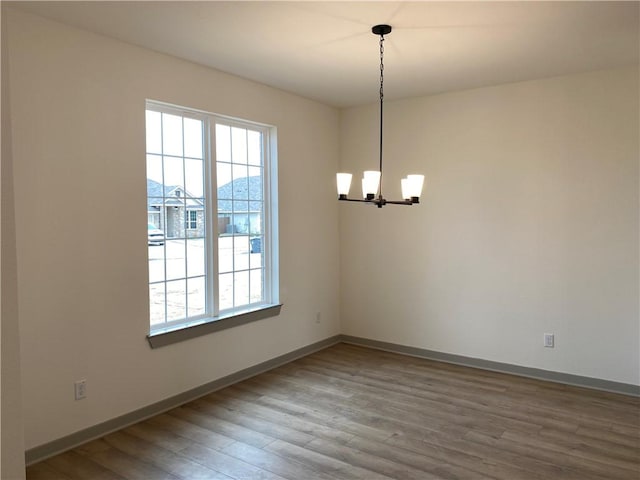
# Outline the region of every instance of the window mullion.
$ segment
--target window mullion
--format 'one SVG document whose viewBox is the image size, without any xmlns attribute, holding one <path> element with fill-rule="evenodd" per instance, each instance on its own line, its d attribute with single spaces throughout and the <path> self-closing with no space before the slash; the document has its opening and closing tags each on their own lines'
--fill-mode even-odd
<svg viewBox="0 0 640 480">
<path fill-rule="evenodd" d="M 262 130 L 262 163 L 261 161 L 263 179 L 262 212 L 262 229 L 263 235 L 262 239 L 263 245 L 262 280 L 263 278 L 263 295 L 268 302 L 272 301 L 270 294 L 272 280 L 267 273 L 271 271 L 271 264 L 272 260 L 271 251 L 271 226 L 269 221 L 271 213 L 271 202 L 265 201 L 270 198 L 271 174 L 270 170 L 266 167 L 270 164 L 269 159 L 269 137 L 266 131 Z"/>
<path fill-rule="evenodd" d="M 218 209 L 216 165 L 217 166 L 215 122 L 213 118 L 208 118 L 206 122 L 207 129 L 205 155 L 205 186 L 207 194 L 205 201 L 207 202 L 206 237 L 205 243 L 206 247 L 206 273 L 208 310 L 214 316 L 219 316 L 219 263 L 218 259 L 219 245 L 219 227 L 217 219 L 218 217 L 217 213 Z"/>
<path fill-rule="evenodd" d="M 186 219 L 188 214 L 187 209 L 187 192 L 186 188 L 187 180 L 186 174 L 185 141 L 185 117 L 181 116 L 182 132 L 182 173 L 183 183 L 180 187 L 183 191 L 181 197 L 183 204 L 183 211 Z M 189 318 L 189 284 L 190 284 L 188 272 L 188 265 L 189 261 L 188 254 L 188 244 L 186 223 L 182 222 L 182 226 L 185 237 L 183 241 L 184 249 L 184 258 L 185 296 L 185 318 Z"/>
<path fill-rule="evenodd" d="M 168 305 L 167 298 L 168 294 L 167 281 L 167 264 L 166 260 L 167 254 L 167 228 L 166 224 L 167 220 L 166 215 L 166 190 L 164 186 L 165 182 L 165 170 L 164 166 L 165 162 L 164 149 L 164 116 L 161 112 L 160 119 L 160 147 L 162 171 L 162 210 L 160 214 L 160 217 L 165 238 L 164 244 L 162 247 L 164 260 L 163 264 L 164 276 L 163 280 L 164 302 L 164 321 L 166 324 L 168 317 Z"/>
</svg>

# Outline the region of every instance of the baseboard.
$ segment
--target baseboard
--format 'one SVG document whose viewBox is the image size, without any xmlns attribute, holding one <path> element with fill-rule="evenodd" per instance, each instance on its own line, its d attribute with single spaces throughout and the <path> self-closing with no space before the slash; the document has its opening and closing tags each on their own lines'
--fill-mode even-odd
<svg viewBox="0 0 640 480">
<path fill-rule="evenodd" d="M 445 353 L 419 348 L 346 335 L 340 335 L 339 340 L 344 343 L 348 343 L 391 352 L 475 368 L 543 380 L 615 393 L 636 396 L 640 396 L 640 386 L 636 385 L 595 378 L 533 368 L 452 354 Z"/>
<path fill-rule="evenodd" d="M 340 335 L 336 335 L 258 364 L 163 400 L 134 411 L 79 431 L 69 435 L 27 450 L 25 454 L 25 465 L 30 465 L 85 443 L 172 409 L 225 387 L 262 373 L 340 342 Z"/>
</svg>

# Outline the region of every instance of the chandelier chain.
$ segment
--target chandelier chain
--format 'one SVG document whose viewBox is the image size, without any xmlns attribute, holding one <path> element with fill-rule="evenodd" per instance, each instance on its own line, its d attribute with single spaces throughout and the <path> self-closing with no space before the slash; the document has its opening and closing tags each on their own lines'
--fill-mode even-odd
<svg viewBox="0 0 640 480">
<path fill-rule="evenodd" d="M 382 200 L 382 188 L 383 178 L 382 174 L 383 160 L 383 102 L 384 95 L 383 91 L 384 77 L 384 65 L 383 61 L 384 51 L 384 36 L 385 35 L 381 34 L 379 43 L 380 47 L 380 127 L 379 150 L 379 167 L 380 175 L 378 196 Z"/>
<path fill-rule="evenodd" d="M 381 34 L 379 43 L 380 47 L 380 100 L 382 100 L 384 95 L 383 93 L 384 73 L 384 65 L 383 61 L 384 51 L 384 36 L 382 35 Z"/>
</svg>

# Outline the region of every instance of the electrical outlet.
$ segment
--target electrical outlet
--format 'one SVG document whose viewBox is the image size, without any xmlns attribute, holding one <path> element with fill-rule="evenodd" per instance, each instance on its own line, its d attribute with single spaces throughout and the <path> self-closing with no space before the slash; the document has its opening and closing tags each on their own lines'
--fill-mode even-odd
<svg viewBox="0 0 640 480">
<path fill-rule="evenodd" d="M 550 334 L 546 333 L 544 335 L 544 347 L 550 348 L 554 348 L 554 334 Z"/>
<path fill-rule="evenodd" d="M 86 398 L 86 381 L 87 380 L 84 379 L 74 382 L 75 400 L 80 400 Z"/>
<path fill-rule="evenodd" d="M 320 324 L 321 322 L 321 312 L 316 312 L 315 321 L 316 324 Z"/>
</svg>

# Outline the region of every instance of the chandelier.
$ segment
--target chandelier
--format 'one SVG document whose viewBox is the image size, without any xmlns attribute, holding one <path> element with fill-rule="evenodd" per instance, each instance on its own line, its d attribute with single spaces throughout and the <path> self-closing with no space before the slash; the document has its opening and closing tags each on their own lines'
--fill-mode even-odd
<svg viewBox="0 0 640 480">
<path fill-rule="evenodd" d="M 348 198 L 352 177 L 351 173 L 337 173 L 337 181 L 338 199 L 342 201 L 362 202 L 376 205 L 380 209 L 386 204 L 411 205 L 419 203 L 419 198 L 421 194 L 425 175 L 409 175 L 401 180 L 401 188 L 403 200 L 386 200 L 382 195 L 383 143 L 383 103 L 384 65 L 383 61 L 384 53 L 384 36 L 393 31 L 390 25 L 383 24 L 372 27 L 372 34 L 379 35 L 380 65 L 380 116 L 379 171 L 365 171 L 362 180 L 363 199 Z"/>
</svg>

